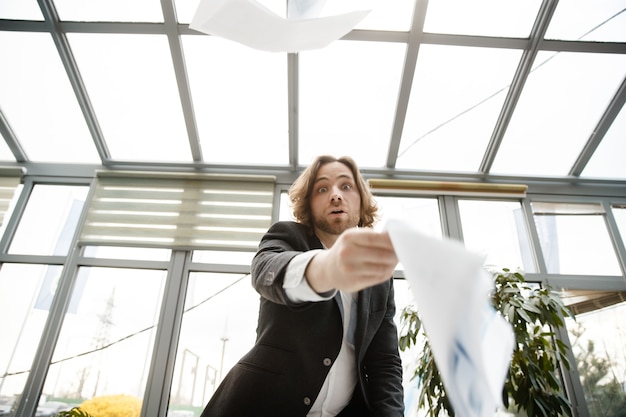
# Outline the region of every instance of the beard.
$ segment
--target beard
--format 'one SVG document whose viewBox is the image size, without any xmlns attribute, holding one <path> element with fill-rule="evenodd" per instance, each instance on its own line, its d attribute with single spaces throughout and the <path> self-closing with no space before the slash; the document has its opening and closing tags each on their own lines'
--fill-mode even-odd
<svg viewBox="0 0 626 417">
<path fill-rule="evenodd" d="M 313 222 L 315 227 L 320 230 L 326 233 L 334 235 L 339 235 L 348 229 L 358 226 L 360 218 L 353 214 L 349 214 L 347 218 L 338 218 L 330 219 L 324 216 L 318 216 L 314 217 Z"/>
</svg>

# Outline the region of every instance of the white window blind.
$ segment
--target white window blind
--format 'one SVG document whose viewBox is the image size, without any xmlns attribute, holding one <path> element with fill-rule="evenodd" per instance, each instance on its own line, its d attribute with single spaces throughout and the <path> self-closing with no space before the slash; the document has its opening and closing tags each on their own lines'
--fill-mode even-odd
<svg viewBox="0 0 626 417">
<path fill-rule="evenodd" d="M 0 226 L 4 224 L 6 215 L 10 207 L 16 191 L 21 182 L 23 171 L 20 169 L 0 167 Z"/>
<path fill-rule="evenodd" d="M 104 171 L 98 173 L 79 240 L 82 245 L 111 245 L 190 249 L 254 250 L 271 223 L 272 208 L 275 178 L 270 176 L 238 176 L 213 174 L 139 173 L 122 171 L 110 172 Z"/>
</svg>

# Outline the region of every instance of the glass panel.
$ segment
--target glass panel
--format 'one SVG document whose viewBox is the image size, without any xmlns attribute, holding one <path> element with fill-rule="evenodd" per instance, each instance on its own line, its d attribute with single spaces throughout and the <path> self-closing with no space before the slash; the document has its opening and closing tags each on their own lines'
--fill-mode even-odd
<svg viewBox="0 0 626 417">
<path fill-rule="evenodd" d="M 536 272 L 534 256 L 532 250 L 521 203 L 517 201 L 494 201 L 460 200 L 458 201 L 465 246 L 470 250 L 485 256 L 485 265 L 498 270 L 507 268 L 513 271 L 518 270 L 529 273 Z"/>
<path fill-rule="evenodd" d="M 83 0 L 53 0 L 61 20 L 109 22 L 113 21 L 136 22 L 163 22 L 163 17 L 161 9 L 160 2 L 155 0 L 134 0 L 129 2 L 125 0 L 91 0 L 87 2 Z"/>
<path fill-rule="evenodd" d="M 244 164 L 288 164 L 288 117 L 286 73 L 287 69 L 286 54 L 273 54 L 255 50 L 214 36 L 182 36 L 193 101 L 204 159 L 208 162 Z"/>
<path fill-rule="evenodd" d="M 548 39 L 578 40 L 593 41 L 620 42 L 626 41 L 626 14 L 624 10 L 625 4 L 623 0 L 604 1 L 588 0 L 569 0 L 559 2 L 545 36 Z"/>
<path fill-rule="evenodd" d="M 397 161 L 397 168 L 436 170 L 469 171 L 476 172 L 479 167 L 520 57 L 521 51 L 448 46 L 422 45 L 420 50 Z"/>
<path fill-rule="evenodd" d="M 591 205 L 563 204 L 531 203 L 543 254 L 548 272 L 557 274 L 594 275 L 622 275 L 608 231 L 601 206 L 597 203 L 595 212 L 589 209 Z"/>
<path fill-rule="evenodd" d="M 626 68 L 626 55 L 602 54 L 540 52 L 537 57 L 535 66 L 530 75 L 517 105 L 492 168 L 492 172 L 505 174 L 560 176 L 567 175 L 574 162 L 593 131 L 606 107 L 623 79 Z"/>
<path fill-rule="evenodd" d="M 617 224 L 620 235 L 621 235 L 622 243 L 626 246 L 626 204 L 622 205 L 612 207 L 612 211 Z"/>
<path fill-rule="evenodd" d="M 16 160 L 12 152 L 5 141 L 6 140 L 2 140 L 1 142 L 0 140 L 0 160 L 3 161 L 15 162 Z M 4 139 L 4 134 L 0 136 Z"/>
<path fill-rule="evenodd" d="M 371 10 L 369 14 L 359 23 L 355 27 L 355 29 L 385 30 L 400 31 L 408 31 L 411 25 L 415 0 L 369 0 L 364 2 L 363 0 L 352 0 L 352 6 L 350 10 Z M 330 6 L 338 5 L 343 2 L 338 1 L 327 1 L 326 5 L 331 11 Z"/>
<path fill-rule="evenodd" d="M 166 272 L 162 271 L 114 268 L 80 268 L 73 292 L 69 309 L 65 316 L 62 329 L 56 346 L 43 390 L 43 395 L 49 400 L 61 401 L 72 406 L 80 404 L 85 400 L 106 395 L 128 395 L 141 400 L 144 394 L 157 326 Z"/>
<path fill-rule="evenodd" d="M 9 253 L 39 255 L 67 255 L 82 209 L 89 188 L 85 186 L 36 185 L 33 189 L 9 249 Z"/>
<path fill-rule="evenodd" d="M 256 338 L 256 330 L 259 304 L 259 296 L 251 286 L 249 275 L 202 273 L 190 273 L 183 319 L 179 341 L 170 397 L 168 415 L 172 417 L 183 411 L 191 412 L 190 416 L 197 417 L 207 403 L 222 379 L 234 365 L 252 346 Z"/>
<path fill-rule="evenodd" d="M 40 8 L 38 7 L 38 3 L 34 0 L 25 1 L 23 0 L 2 0 L 0 3 L 0 19 L 27 20 L 35 20 L 42 21 L 43 19 Z"/>
<path fill-rule="evenodd" d="M 2 336 L 0 344 L 0 398 L 7 401 L 2 407 L 12 408 L 23 391 L 47 318 L 52 299 L 62 268 L 57 266 L 18 264 L 3 264 L 0 270 L 0 327 L 2 331 Z"/>
<path fill-rule="evenodd" d="M 288 194 L 288 192 L 281 192 L 280 196 L 279 219 L 280 221 L 287 220 L 294 220 L 292 211 L 291 204 Z"/>
<path fill-rule="evenodd" d="M 424 26 L 424 32 L 430 32 L 449 33 L 467 35 L 478 35 L 508 37 L 528 37 L 541 4 L 541 0 L 521 1 L 482 0 L 469 2 L 464 0 L 430 0 L 428 4 L 428 9 Z"/>
<path fill-rule="evenodd" d="M 224 251 L 216 251 L 194 250 L 192 261 L 194 262 L 210 264 L 223 264 L 246 265 L 250 265 L 255 252 L 246 252 Z"/>
<path fill-rule="evenodd" d="M 319 154 L 346 155 L 353 157 L 360 166 L 380 167 L 385 166 L 397 97 L 405 48 L 404 44 L 338 41 L 323 49 L 300 53 L 300 84 L 299 161 L 303 164 L 309 164 Z"/>
<path fill-rule="evenodd" d="M 624 387 L 626 380 L 626 356 L 624 347 L 626 346 L 626 303 L 622 302 L 616 305 L 577 315 L 575 321 L 569 318 L 565 321 L 569 331 L 569 337 L 578 366 L 587 405 L 591 417 L 616 416 L 622 416 L 626 407 L 626 394 Z"/>
<path fill-rule="evenodd" d="M 48 33 L 33 33 L 0 31 L 0 54 L 3 58 L 3 62 L 0 66 L 0 93 L 2 110 L 30 160 L 48 162 L 101 163 L 83 116 L 51 37 Z M 45 74 L 40 70 L 46 68 Z"/>
<path fill-rule="evenodd" d="M 388 219 L 395 218 L 403 220 L 420 232 L 435 238 L 442 238 L 443 235 L 441 227 L 442 223 L 440 218 L 438 200 L 434 198 L 391 197 L 375 196 L 376 201 L 379 207 L 379 214 L 380 218 L 375 226 L 375 230 L 381 230 Z M 399 263 L 396 267 L 397 270 L 404 270 L 403 264 Z"/>
<path fill-rule="evenodd" d="M 89 94 L 112 157 L 116 159 L 142 161 L 191 161 L 190 149 L 167 39 L 164 35 L 72 34 L 68 37 L 80 68 L 86 88 Z"/>
<path fill-rule="evenodd" d="M 179 23 L 184 23 L 189 24 L 193 18 L 198 7 L 200 2 L 197 0 L 174 0 L 174 4 L 176 9 L 177 18 Z"/>
<path fill-rule="evenodd" d="M 626 123 L 626 106 L 624 106 L 614 121 L 591 158 L 582 173 L 583 176 L 600 177 L 617 179 L 618 178 L 626 178 L 626 164 L 624 164 L 622 155 L 626 155 Z"/>
<path fill-rule="evenodd" d="M 170 261 L 171 249 L 148 248 L 126 247 L 104 246 L 86 246 L 84 250 L 84 257 L 102 258 L 133 260 L 162 261 Z"/>
<path fill-rule="evenodd" d="M 398 197 L 375 196 L 376 201 L 379 206 L 379 211 L 380 219 L 376 225 L 375 229 L 381 229 L 387 220 L 393 218 L 400 219 L 406 222 L 420 232 L 435 238 L 443 238 L 442 225 L 440 217 L 438 200 L 434 198 Z"/>
</svg>

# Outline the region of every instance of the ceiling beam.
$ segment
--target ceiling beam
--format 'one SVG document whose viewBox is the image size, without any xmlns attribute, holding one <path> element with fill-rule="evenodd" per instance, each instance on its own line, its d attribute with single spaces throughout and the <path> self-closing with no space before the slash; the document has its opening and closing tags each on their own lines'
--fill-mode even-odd
<svg viewBox="0 0 626 417">
<path fill-rule="evenodd" d="M 416 1 L 408 41 L 402 73 L 402 78 L 400 84 L 399 93 L 396 105 L 395 118 L 393 124 L 387 158 L 386 166 L 389 168 L 395 168 L 398 156 L 411 92 L 419 53 L 419 49 L 422 41 L 424 24 L 428 5 L 428 0 L 424 1 Z"/>
<path fill-rule="evenodd" d="M 540 8 L 529 37 L 528 45 L 523 53 L 492 134 L 479 168 L 479 172 L 486 173 L 490 172 L 492 166 L 511 119 L 522 92 L 524 86 L 532 69 L 533 64 L 559 0 L 544 0 Z"/>
<path fill-rule="evenodd" d="M 299 163 L 299 110 L 300 105 L 299 100 L 299 55 L 296 53 L 288 53 L 287 60 L 288 106 L 288 142 L 289 164 L 295 172 Z"/>
<path fill-rule="evenodd" d="M 168 41 L 180 99 L 182 109 L 192 158 L 194 162 L 201 162 L 203 158 L 192 98 L 184 56 L 181 37 L 178 31 L 178 26 L 175 8 L 172 0 L 161 0 L 161 4 L 163 12 L 167 37 Z"/>
<path fill-rule="evenodd" d="M 38 0 L 39 5 L 50 33 L 52 37 L 73 89 L 86 122 L 96 148 L 101 160 L 104 162 L 110 159 L 110 154 L 89 97 L 85 87 L 79 70 L 65 33 L 61 30 L 59 22 L 59 17 L 55 7 L 51 0 Z"/>
</svg>

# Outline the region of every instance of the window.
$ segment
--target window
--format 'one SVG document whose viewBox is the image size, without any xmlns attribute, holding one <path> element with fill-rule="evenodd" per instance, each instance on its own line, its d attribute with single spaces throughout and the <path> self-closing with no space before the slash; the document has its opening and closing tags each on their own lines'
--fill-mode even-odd
<svg viewBox="0 0 626 417">
<path fill-rule="evenodd" d="M 65 315 L 63 324 L 44 386 L 43 395 L 68 403 L 78 405 L 85 399 L 106 395 L 124 394 L 141 398 L 145 390 L 157 326 L 166 273 L 162 271 L 117 268 L 83 267 L 78 272 L 69 308 Z"/>
<path fill-rule="evenodd" d="M 13 401 L 22 393 L 32 365 L 35 353 L 39 344 L 44 326 L 47 320 L 50 307 L 61 272 L 61 266 L 18 264 L 3 264 L 0 270 L 0 334 L 0 376 L 0 397 L 6 397 Z"/>
<path fill-rule="evenodd" d="M 495 201 L 459 200 L 459 207 L 463 232 L 463 239 L 467 248 L 485 256 L 485 264 L 499 269 L 506 268 L 513 270 L 521 269 L 525 272 L 535 272 L 535 262 L 530 243 L 523 212 L 519 201 Z"/>
<path fill-rule="evenodd" d="M 74 233 L 89 187 L 79 186 L 53 185 L 38 185 L 34 186 L 27 205 L 9 249 L 9 253 L 36 255 L 67 255 Z"/>
<path fill-rule="evenodd" d="M 250 277 L 246 274 L 223 274 L 194 272 L 190 274 L 171 390 L 169 415 L 178 410 L 192 410 L 197 417 L 208 402 L 217 387 L 227 373 L 234 365 L 252 346 L 256 337 L 255 329 L 257 324 L 259 297 L 250 284 Z"/>
<path fill-rule="evenodd" d="M 620 293 L 593 291 L 579 291 L 574 293 L 570 293 L 565 299 L 570 302 L 570 308 L 575 312 L 582 311 L 576 315 L 576 321 L 568 318 L 566 322 L 573 351 L 578 367 L 585 397 L 589 411 L 591 417 L 597 417 L 613 415 L 622 415 L 626 407 L 626 393 L 624 388 L 626 381 L 626 354 L 624 348 L 626 344 L 626 304 L 623 300 L 626 294 Z M 609 305 L 598 310 L 598 306 Z"/>
<path fill-rule="evenodd" d="M 600 204 L 575 204 L 532 202 L 531 205 L 548 273 L 559 274 L 596 275 L 621 275 L 621 271 L 619 266 L 614 248 L 610 239 L 604 216 L 604 210 Z"/>
<path fill-rule="evenodd" d="M 436 198 L 389 197 L 379 196 L 375 196 L 376 200 L 379 206 L 379 211 L 380 219 L 376 226 L 378 228 L 383 227 L 386 220 L 392 218 L 402 219 L 420 232 L 432 237 L 439 238 L 443 236 L 438 202 Z"/>
</svg>

